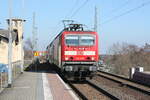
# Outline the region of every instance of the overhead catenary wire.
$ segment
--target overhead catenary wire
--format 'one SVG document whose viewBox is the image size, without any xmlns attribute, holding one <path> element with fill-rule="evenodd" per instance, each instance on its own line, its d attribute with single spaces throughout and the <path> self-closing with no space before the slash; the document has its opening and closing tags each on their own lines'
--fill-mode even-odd
<svg viewBox="0 0 150 100">
<path fill-rule="evenodd" d="M 65 19 L 69 17 L 67 16 L 71 15 L 69 14 L 72 13 L 79 3 L 79 0 L 76 0 L 76 1 L 69 12 L 66 14 Z"/>
<path fill-rule="evenodd" d="M 127 11 L 123 13 L 113 17 L 108 20 L 105 21 L 98 25 L 102 25 L 108 23 L 121 17 L 135 11 L 139 9 L 144 7 L 145 6 L 149 5 L 150 3 L 150 1 L 146 1 L 148 2 L 145 2 L 138 6 Z"/>
<path fill-rule="evenodd" d="M 77 4 L 78 4 L 79 0 L 76 0 L 76 1 L 69 12 L 65 15 L 64 19 L 68 18 L 66 17 L 69 16 L 70 13 L 73 12 L 74 9 Z M 51 33 L 57 33 L 59 30 L 57 27 L 59 26 L 62 21 L 62 20 L 58 22 L 55 26 L 55 28 L 56 28 L 58 29 L 56 29 Z M 53 34 L 52 37 L 55 37 L 56 34 Z"/>
<path fill-rule="evenodd" d="M 73 13 L 70 18 L 71 18 L 77 14 L 80 10 L 82 8 L 91 0 L 85 0 L 81 6 L 74 11 L 76 12 L 73 12 Z"/>
<path fill-rule="evenodd" d="M 76 15 L 80 10 L 81 8 L 82 10 L 82 6 L 83 7 L 91 0 L 85 0 L 81 6 L 78 7 L 80 8 L 77 8 L 73 13 L 74 8 L 75 8 L 77 7 L 73 7 L 77 5 L 79 0 L 77 0 L 72 8 L 71 7 L 70 13 L 73 12 L 69 18 L 68 19 L 70 18 L 71 20 L 72 18 L 72 17 Z M 57 33 L 59 31 L 58 27 L 55 31 L 54 29 L 54 33 Z M 56 25 L 56 27 L 60 25 L 59 24 L 62 22 L 60 20 Z M 56 34 L 54 34 L 53 33 L 52 38 L 56 36 Z M 66 18 L 68 14 L 64 17 Z"/>
<path fill-rule="evenodd" d="M 116 8 L 112 9 L 109 13 L 109 15 L 114 13 L 120 10 L 126 6 L 132 1 L 134 0 L 128 0 L 123 3 L 123 4 Z M 108 17 L 109 17 L 109 16 L 108 15 Z"/>
<path fill-rule="evenodd" d="M 70 19 L 78 13 L 82 7 L 83 7 L 91 0 L 85 0 L 81 6 L 74 11 L 76 12 L 73 12 L 70 18 Z M 61 22 L 60 20 L 57 25 L 56 23 L 56 28 Z M 77 0 L 74 5 L 76 6 L 77 3 L 78 5 L 78 0 Z M 54 33 L 57 33 L 58 31 L 58 29 L 56 29 Z M 70 11 L 71 13 L 73 11 L 73 7 Z M 52 36 L 53 38 L 56 34 Z M 66 14 L 66 16 L 67 16 L 67 15 Z M 65 16 L 65 18 L 66 18 L 66 17 Z"/>
<path fill-rule="evenodd" d="M 73 12 L 74 9 L 77 5 L 79 1 L 80 0 L 76 0 L 76 1 L 69 12 L 65 15 L 64 19 L 68 19 L 66 18 L 70 19 L 66 16 L 69 16 L 70 13 Z M 61 22 L 63 21 L 59 21 L 56 25 L 56 28 Z M 58 31 L 58 29 L 56 29 L 55 32 L 56 34 Z M 54 35 L 53 34 L 53 36 L 54 36 Z"/>
</svg>

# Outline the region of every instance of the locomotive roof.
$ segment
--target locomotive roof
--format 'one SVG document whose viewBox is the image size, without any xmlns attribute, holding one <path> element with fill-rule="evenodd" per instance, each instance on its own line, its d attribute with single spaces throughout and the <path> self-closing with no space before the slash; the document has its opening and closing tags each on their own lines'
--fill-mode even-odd
<svg viewBox="0 0 150 100">
<path fill-rule="evenodd" d="M 64 30 L 60 32 L 54 39 L 55 39 L 59 36 L 64 32 L 95 32 L 93 31 L 88 30 L 80 31 L 72 31 L 68 30 Z"/>
<path fill-rule="evenodd" d="M 68 24 L 68 26 L 63 29 L 53 40 L 50 44 L 51 45 L 55 39 L 59 36 L 64 32 L 93 32 L 95 31 L 88 30 L 84 30 L 83 26 L 85 25 L 81 24 Z"/>
<path fill-rule="evenodd" d="M 75 31 L 65 30 L 65 29 L 61 31 L 53 40 L 53 41 L 50 41 L 52 42 L 48 45 L 51 45 L 56 38 L 62 34 L 64 32 L 95 32 L 90 30 L 79 31 Z"/>
</svg>

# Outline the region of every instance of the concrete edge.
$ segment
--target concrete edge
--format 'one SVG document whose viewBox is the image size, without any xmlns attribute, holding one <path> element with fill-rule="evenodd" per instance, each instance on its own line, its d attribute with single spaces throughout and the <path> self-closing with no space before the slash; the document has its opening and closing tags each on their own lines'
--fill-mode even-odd
<svg viewBox="0 0 150 100">
<path fill-rule="evenodd" d="M 75 95 L 74 91 L 71 89 L 73 88 L 71 88 L 62 80 L 58 74 L 56 74 L 59 79 L 63 85 L 64 85 L 67 90 L 69 90 L 70 95 L 76 100 L 78 100 L 80 99 L 76 96 L 78 95 Z"/>
</svg>

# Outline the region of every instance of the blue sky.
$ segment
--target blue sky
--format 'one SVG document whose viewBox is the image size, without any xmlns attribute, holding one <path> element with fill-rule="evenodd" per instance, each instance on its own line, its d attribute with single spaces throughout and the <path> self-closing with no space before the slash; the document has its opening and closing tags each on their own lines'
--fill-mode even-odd
<svg viewBox="0 0 150 100">
<path fill-rule="evenodd" d="M 86 24 L 90 29 L 93 28 L 94 20 L 94 9 L 96 5 L 98 9 L 98 26 L 100 53 L 107 53 L 112 44 L 115 43 L 120 42 L 120 43 L 124 42 L 141 46 L 145 44 L 146 43 L 150 43 L 150 4 L 143 7 L 125 15 L 119 18 L 113 20 L 107 23 L 103 24 L 106 21 L 127 11 L 136 7 L 137 7 L 145 2 L 150 2 L 150 0 L 23 0 L 25 1 L 24 18 L 27 20 L 25 24 L 25 33 L 24 35 L 25 39 L 32 37 L 32 20 L 33 12 L 37 13 L 36 14 L 36 25 L 38 28 L 38 47 L 40 50 L 44 50 L 50 41 L 60 32 L 63 27 L 61 20 L 66 19 L 72 19 L 80 23 Z M 1 0 L 0 7 L 0 28 L 7 28 L 7 25 L 5 19 L 9 18 L 8 13 L 8 1 L 10 0 Z M 22 0 L 13 0 L 13 5 L 12 16 L 15 18 L 22 18 Z M 85 6 L 82 6 L 85 1 L 89 1 L 83 5 Z M 71 17 L 74 12 L 75 14 L 73 17 Z M 76 12 L 77 8 L 81 8 Z"/>
</svg>

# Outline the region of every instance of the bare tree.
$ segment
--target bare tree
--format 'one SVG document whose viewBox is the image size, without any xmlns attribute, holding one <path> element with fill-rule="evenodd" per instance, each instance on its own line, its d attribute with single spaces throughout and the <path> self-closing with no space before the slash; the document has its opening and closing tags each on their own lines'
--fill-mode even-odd
<svg viewBox="0 0 150 100">
<path fill-rule="evenodd" d="M 109 56 L 109 58 L 106 59 L 105 61 L 109 66 L 113 67 L 114 70 L 113 70 L 114 73 L 116 73 L 116 74 L 122 74 L 122 75 L 125 75 L 128 76 L 128 73 L 129 73 L 129 68 L 134 67 L 138 65 L 138 66 L 141 66 L 144 67 L 145 70 L 150 70 L 150 45 L 145 45 L 144 47 L 139 47 L 137 45 L 133 45 L 133 44 L 122 43 L 121 45 L 120 43 L 113 44 L 113 46 L 109 49 L 109 52 L 111 56 Z M 148 51 L 149 50 L 149 52 L 145 52 L 145 50 L 147 50 Z M 147 46 L 146 48 L 145 46 Z M 147 50 L 147 48 L 149 49 Z M 149 46 L 149 48 L 148 47 Z"/>
<path fill-rule="evenodd" d="M 24 58 L 27 59 L 32 59 L 33 57 L 33 49 L 34 47 L 32 42 L 30 38 L 29 38 L 25 41 L 24 46 L 24 55 L 25 53 Z"/>
<path fill-rule="evenodd" d="M 33 51 L 33 49 L 34 47 L 32 42 L 30 38 L 28 38 L 25 42 L 24 48 L 27 50 L 29 50 Z"/>
</svg>

